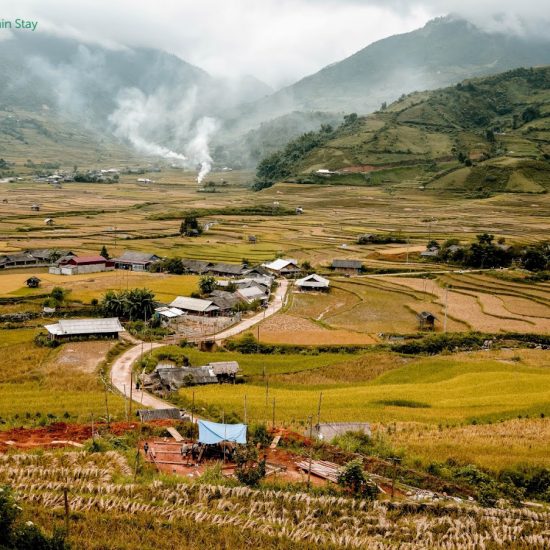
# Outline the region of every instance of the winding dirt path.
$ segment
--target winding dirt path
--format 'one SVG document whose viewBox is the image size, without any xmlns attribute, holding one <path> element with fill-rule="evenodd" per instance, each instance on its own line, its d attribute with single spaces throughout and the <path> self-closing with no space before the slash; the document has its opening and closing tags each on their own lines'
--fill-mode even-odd
<svg viewBox="0 0 550 550">
<path fill-rule="evenodd" d="M 145 407 L 156 409 L 175 408 L 174 405 L 142 390 L 136 390 L 135 385 L 131 392 L 131 370 L 132 366 L 142 353 L 166 345 L 162 343 L 144 343 L 134 338 L 129 338 L 136 344 L 116 359 L 111 368 L 111 383 L 121 394 L 128 398 L 132 395 L 132 400 Z M 279 311 L 283 307 L 289 283 L 287 279 L 280 280 L 273 299 L 265 310 L 214 336 L 215 341 L 219 342 L 247 330 L 263 320 Z"/>
</svg>

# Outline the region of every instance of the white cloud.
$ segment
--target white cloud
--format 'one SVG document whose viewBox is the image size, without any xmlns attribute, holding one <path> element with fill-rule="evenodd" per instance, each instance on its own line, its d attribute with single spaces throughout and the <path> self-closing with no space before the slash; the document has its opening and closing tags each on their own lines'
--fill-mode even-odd
<svg viewBox="0 0 550 550">
<path fill-rule="evenodd" d="M 372 0 L 163 0 L 159 2 L 143 0 L 0 0 L 4 19 L 23 17 L 40 21 L 36 32 L 51 32 L 85 41 L 98 42 L 107 47 L 144 46 L 167 50 L 215 75 L 225 76 L 252 74 L 275 86 L 288 83 L 349 55 L 378 39 L 418 28 L 432 17 L 454 12 L 471 20 L 489 30 L 509 30 L 520 34 L 546 32 L 550 19 L 550 2 L 543 0 Z"/>
</svg>

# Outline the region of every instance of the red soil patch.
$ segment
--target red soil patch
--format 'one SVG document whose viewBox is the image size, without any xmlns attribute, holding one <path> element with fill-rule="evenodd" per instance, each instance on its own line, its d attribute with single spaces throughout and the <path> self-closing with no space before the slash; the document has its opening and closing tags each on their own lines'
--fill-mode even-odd
<svg viewBox="0 0 550 550">
<path fill-rule="evenodd" d="M 4 451 L 10 448 L 27 449 L 37 447 L 56 445 L 55 441 L 68 441 L 81 443 L 92 438 L 92 424 L 67 424 L 62 422 L 58 422 L 39 428 L 15 428 L 5 431 L 0 431 L 0 451 Z M 139 426 L 139 422 L 111 422 L 109 432 L 115 435 L 121 435 L 129 431 L 135 430 Z M 107 432 L 107 423 L 98 423 L 93 425 L 95 434 Z M 148 423 L 155 426 L 171 426 L 173 422 L 165 420 L 160 420 Z"/>
</svg>

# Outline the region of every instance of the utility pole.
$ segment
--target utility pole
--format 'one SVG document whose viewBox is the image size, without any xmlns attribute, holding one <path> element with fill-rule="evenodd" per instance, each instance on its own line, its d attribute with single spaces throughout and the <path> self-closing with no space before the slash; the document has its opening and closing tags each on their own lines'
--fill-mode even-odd
<svg viewBox="0 0 550 550">
<path fill-rule="evenodd" d="M 447 326 L 448 308 L 448 287 L 446 287 L 445 292 L 445 299 L 444 318 L 444 331 L 446 334 L 447 330 Z"/>
<path fill-rule="evenodd" d="M 322 392 L 320 392 L 319 397 L 318 407 L 317 418 L 317 423 L 318 429 L 320 426 L 321 406 L 322 402 Z"/>
<path fill-rule="evenodd" d="M 194 421 L 194 417 L 195 399 L 195 393 L 193 390 L 192 395 L 192 399 L 191 414 L 191 418 L 192 424 Z"/>
<path fill-rule="evenodd" d="M 125 410 L 125 416 L 127 423 L 129 418 L 128 413 L 128 402 L 126 390 L 126 384 L 124 384 L 123 387 L 124 396 Z"/>
<path fill-rule="evenodd" d="M 312 425 L 312 417 L 310 414 L 309 418 L 310 428 L 309 435 L 310 433 L 310 447 L 308 461 L 308 468 L 307 485 L 308 489 L 310 488 L 311 480 L 312 455 L 313 451 L 312 430 L 313 426 Z"/>
<path fill-rule="evenodd" d="M 266 408 L 268 405 L 268 400 L 269 392 L 268 379 L 266 379 L 266 387 L 265 385 L 266 391 L 265 396 L 266 404 Z"/>
<path fill-rule="evenodd" d="M 244 423 L 247 424 L 247 397 L 245 393 L 244 398 Z"/>
<path fill-rule="evenodd" d="M 130 419 L 132 416 L 132 412 L 133 392 L 133 384 L 134 386 L 133 377 L 133 371 L 131 366 L 130 375 L 130 383 L 129 402 L 129 415 Z"/>
<path fill-rule="evenodd" d="M 69 525 L 70 513 L 68 497 L 68 488 L 64 486 L 63 490 L 64 508 L 65 530 L 65 534 L 68 538 L 69 532 Z"/>
<path fill-rule="evenodd" d="M 276 428 L 275 427 L 275 406 L 276 400 L 277 399 L 273 398 L 273 402 L 272 417 L 272 429 Z"/>
<path fill-rule="evenodd" d="M 104 393 L 105 401 L 106 417 L 108 430 L 110 430 L 110 418 L 108 404 L 108 388 L 107 383 L 104 377 L 102 375 L 101 379 L 104 385 Z"/>
</svg>

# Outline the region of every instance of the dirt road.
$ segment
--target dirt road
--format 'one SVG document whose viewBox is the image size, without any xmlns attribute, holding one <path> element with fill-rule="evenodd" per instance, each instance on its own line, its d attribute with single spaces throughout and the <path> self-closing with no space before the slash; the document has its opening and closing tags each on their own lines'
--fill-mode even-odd
<svg viewBox="0 0 550 550">
<path fill-rule="evenodd" d="M 131 377 L 131 367 L 140 356 L 142 352 L 142 343 L 139 342 L 116 359 L 111 368 L 111 383 L 121 394 L 130 397 Z M 283 306 L 289 282 L 285 279 L 280 282 L 273 299 L 265 310 L 250 318 L 246 319 L 234 326 L 215 335 L 214 339 L 218 342 L 247 330 L 261 321 L 279 311 Z M 174 405 L 142 390 L 136 390 L 134 385 L 132 392 L 132 400 L 145 407 L 149 407 L 154 409 L 175 408 Z M 163 343 L 143 344 L 144 352 L 164 345 Z"/>
</svg>

